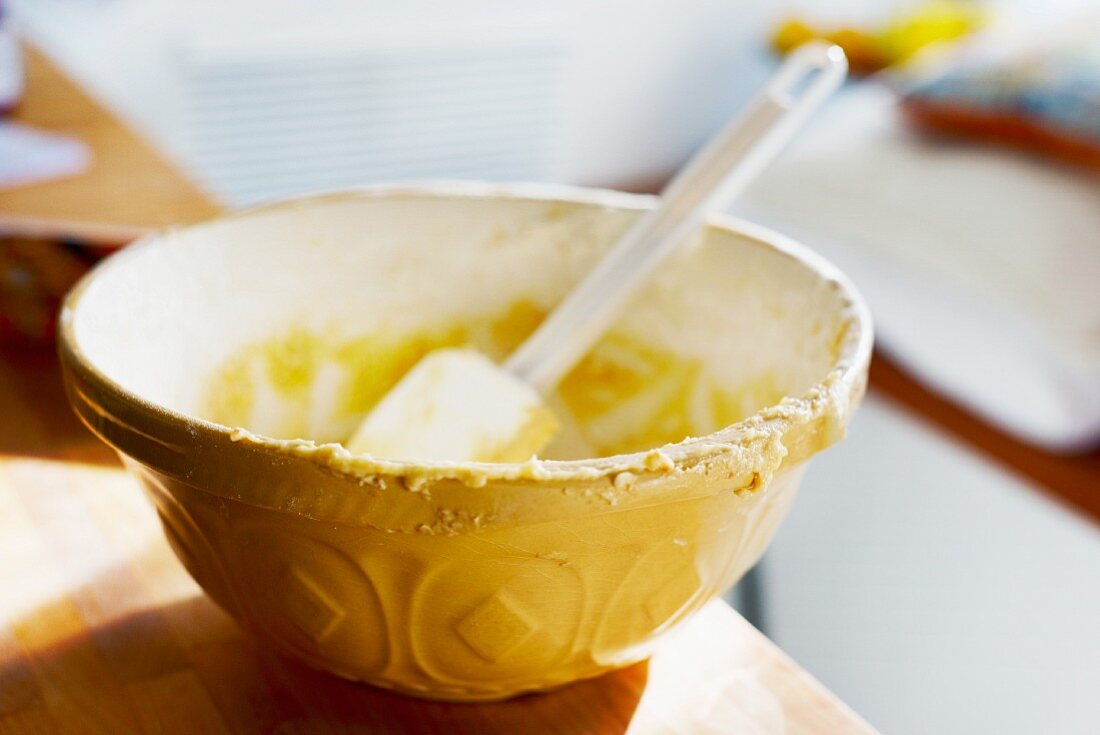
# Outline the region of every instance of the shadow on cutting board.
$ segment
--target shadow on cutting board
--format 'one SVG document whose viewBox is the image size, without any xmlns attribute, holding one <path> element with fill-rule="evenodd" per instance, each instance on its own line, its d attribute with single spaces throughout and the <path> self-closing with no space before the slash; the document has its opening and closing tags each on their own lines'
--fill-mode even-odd
<svg viewBox="0 0 1100 735">
<path fill-rule="evenodd" d="M 495 704 L 457 704 L 417 700 L 336 678 L 262 649 L 205 596 L 191 596 L 163 606 L 112 617 L 102 611 L 125 606 L 125 598 L 137 598 L 133 576 L 124 570 L 110 570 L 87 585 L 48 603 L 7 626 L 0 626 L 0 732 L 207 733 L 625 733 L 647 683 L 648 669 L 645 663 L 544 694 L 530 695 Z M 87 621 L 108 618 L 98 625 Z"/>
</svg>

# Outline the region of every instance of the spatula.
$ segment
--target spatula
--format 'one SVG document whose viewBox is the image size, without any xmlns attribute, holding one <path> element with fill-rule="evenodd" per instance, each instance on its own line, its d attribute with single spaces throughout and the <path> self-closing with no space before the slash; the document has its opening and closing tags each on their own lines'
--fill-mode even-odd
<svg viewBox="0 0 1100 735">
<path fill-rule="evenodd" d="M 839 47 L 813 41 L 792 52 L 749 105 L 695 156 L 662 191 L 659 206 L 641 215 L 592 270 L 501 366 L 473 349 L 443 349 L 427 354 L 372 410 L 346 445 L 350 452 L 401 460 L 519 462 L 537 454 L 551 440 L 559 424 L 542 399 L 606 332 L 657 266 L 681 245 L 709 213 L 727 206 L 776 156 L 827 97 L 839 87 L 847 73 L 847 61 Z"/>
</svg>

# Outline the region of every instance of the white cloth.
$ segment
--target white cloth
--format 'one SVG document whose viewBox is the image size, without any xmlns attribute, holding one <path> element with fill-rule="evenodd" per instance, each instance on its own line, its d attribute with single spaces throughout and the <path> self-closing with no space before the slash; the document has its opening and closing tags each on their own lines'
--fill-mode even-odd
<svg viewBox="0 0 1100 735">
<path fill-rule="evenodd" d="M 0 190 L 83 173 L 90 164 L 92 157 L 90 149 L 82 141 L 69 137 L 46 133 L 18 123 L 0 121 Z"/>
<path fill-rule="evenodd" d="M 1035 157 L 969 142 L 934 140 L 910 133 L 899 118 L 892 92 L 868 83 L 849 90 L 830 105 L 783 157 L 748 190 L 734 211 L 802 239 L 844 268 L 867 297 L 875 316 L 879 344 L 926 382 L 1006 430 L 1039 445 L 1068 452 L 1100 442 L 1100 179 Z"/>
</svg>

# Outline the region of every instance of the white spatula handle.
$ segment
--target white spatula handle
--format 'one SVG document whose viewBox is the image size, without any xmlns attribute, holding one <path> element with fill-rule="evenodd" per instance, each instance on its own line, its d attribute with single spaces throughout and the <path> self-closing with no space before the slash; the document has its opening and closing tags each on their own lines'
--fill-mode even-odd
<svg viewBox="0 0 1100 735">
<path fill-rule="evenodd" d="M 660 205 L 639 218 L 592 271 L 509 358 L 503 367 L 542 392 L 548 392 L 583 356 L 618 317 L 622 308 L 654 269 L 697 227 L 706 214 L 727 206 L 759 172 L 767 166 L 798 130 L 807 117 L 843 82 L 848 62 L 838 47 L 814 41 L 793 52 L 745 110 L 692 159 L 662 191 Z"/>
</svg>

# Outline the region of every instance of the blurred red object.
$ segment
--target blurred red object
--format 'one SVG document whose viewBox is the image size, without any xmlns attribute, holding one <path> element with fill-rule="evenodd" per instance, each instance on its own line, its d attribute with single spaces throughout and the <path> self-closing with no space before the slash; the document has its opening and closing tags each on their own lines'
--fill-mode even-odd
<svg viewBox="0 0 1100 735">
<path fill-rule="evenodd" d="M 114 246 L 89 245 L 71 241 L 47 241 L 12 238 L 0 238 L 0 342 L 47 342 L 53 339 L 59 307 L 64 295 L 89 268 L 118 247 Z"/>
<path fill-rule="evenodd" d="M 1100 173 L 1100 143 L 1083 135 L 1074 135 L 1014 113 L 981 110 L 959 104 L 926 103 L 918 99 L 907 99 L 902 104 L 902 110 L 908 120 L 918 127 L 932 132 L 995 143 L 1037 153 Z"/>
</svg>

